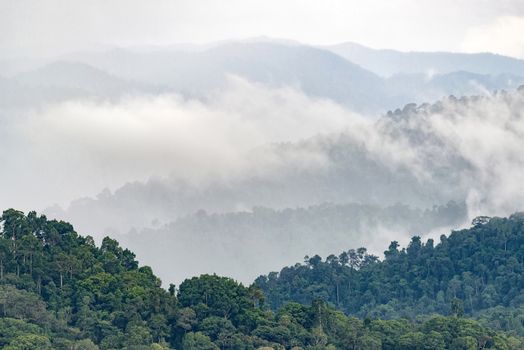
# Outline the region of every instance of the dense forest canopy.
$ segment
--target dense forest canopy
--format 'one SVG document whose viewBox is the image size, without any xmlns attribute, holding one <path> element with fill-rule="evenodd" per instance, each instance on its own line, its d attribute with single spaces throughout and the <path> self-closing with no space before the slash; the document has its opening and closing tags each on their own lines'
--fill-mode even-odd
<svg viewBox="0 0 524 350">
<path fill-rule="evenodd" d="M 507 219 L 479 220 L 471 230 L 455 232 L 435 247 L 431 241 L 423 245 L 416 236 L 407 249 L 399 250 L 394 241 L 382 262 L 360 249 L 343 253 L 340 257 L 330 256 L 325 262 L 318 256 L 308 259 L 306 264 L 284 269 L 281 273 L 260 278 L 249 288 L 227 277 L 204 275 L 186 280 L 177 287 L 173 285 L 163 290 L 160 281 L 147 266 L 140 267 L 132 252 L 119 246 L 118 242 L 106 236 L 98 248 L 92 238 L 79 236 L 70 224 L 10 209 L 3 212 L 0 242 L 0 346 L 5 349 L 299 349 L 523 349 L 523 340 L 500 324 L 484 324 L 462 316 L 484 308 L 499 306 L 517 307 L 522 303 L 523 215 L 517 214 Z M 337 308 L 365 318 L 347 316 Z M 428 314 L 439 311 L 447 316 Z M 396 317 L 385 321 L 382 316 Z"/>
<path fill-rule="evenodd" d="M 520 310 L 520 321 L 513 325 L 523 334 L 524 276 L 524 214 L 518 213 L 506 218 L 494 218 L 480 217 L 474 220 L 472 228 L 453 232 L 449 236 L 441 235 L 438 245 L 430 238 L 424 243 L 419 236 L 413 237 L 407 248 L 399 249 L 399 245 L 395 240 L 384 253 L 385 258 L 382 262 L 375 256 L 367 254 L 366 248 L 352 249 L 339 255 L 331 255 L 323 260 L 320 256 L 306 257 L 304 263 L 282 269 L 279 274 L 274 272 L 258 278 L 255 284 L 263 289 L 272 308 L 277 308 L 289 301 L 297 301 L 306 304 L 321 298 L 347 313 L 364 317 L 396 318 L 401 317 L 415 317 L 420 314 L 451 314 L 453 302 L 459 303 L 466 315 L 491 314 L 495 307 L 507 307 Z"/>
<path fill-rule="evenodd" d="M 481 308 L 482 302 L 487 306 L 518 306 L 522 299 L 522 215 L 515 215 L 508 219 L 493 219 L 486 223 L 478 223 L 473 229 L 454 233 L 443 241 L 457 248 L 443 248 L 443 243 L 434 247 L 415 238 L 407 249 L 399 251 L 393 243 L 384 263 L 365 253 L 364 249 L 342 254 L 339 258 L 332 256 L 325 263 L 318 257 L 309 258 L 306 265 L 298 265 L 292 269 L 303 273 L 302 282 L 291 289 L 286 284 L 286 273 L 259 280 L 249 288 L 229 278 L 215 275 L 204 275 L 185 280 L 177 287 L 173 285 L 163 290 L 160 281 L 147 266 L 140 267 L 132 252 L 119 246 L 118 242 L 106 236 L 98 248 L 92 238 L 79 236 L 70 224 L 40 216 L 33 212 L 27 214 L 11 209 L 3 212 L 0 248 L 0 347 L 6 349 L 292 349 L 523 349 L 524 344 L 515 332 L 503 332 L 500 325 L 486 325 L 462 316 Z M 465 294 L 463 278 L 453 284 L 451 304 L 445 306 L 437 304 L 431 309 L 421 309 L 420 302 L 429 292 L 438 294 L 437 287 L 429 282 L 423 283 L 417 279 L 441 276 L 449 284 L 458 270 L 468 270 L 472 282 L 478 275 L 482 296 L 491 287 L 491 299 L 480 298 L 473 292 Z M 354 304 L 375 297 L 386 301 L 386 286 L 398 299 L 396 306 L 419 312 L 416 318 L 400 318 L 385 320 L 366 303 L 357 314 L 367 316 L 363 319 L 345 315 L 334 307 L 355 313 Z M 349 291 L 338 286 L 338 303 L 332 301 L 333 280 L 355 283 Z M 422 264 L 429 256 L 443 259 L 432 264 Z M 395 280 L 406 273 L 410 276 L 398 283 L 402 288 L 395 285 Z M 422 314 L 434 311 L 444 311 L 448 316 Z M 415 260 L 421 266 L 420 271 L 412 271 Z M 479 244 L 484 244 L 486 252 L 476 250 Z M 378 271 L 382 271 L 381 281 L 375 281 Z M 447 303 L 450 296 L 444 293 L 442 302 Z M 274 290 L 268 289 L 269 283 L 275 284 Z"/>
</svg>

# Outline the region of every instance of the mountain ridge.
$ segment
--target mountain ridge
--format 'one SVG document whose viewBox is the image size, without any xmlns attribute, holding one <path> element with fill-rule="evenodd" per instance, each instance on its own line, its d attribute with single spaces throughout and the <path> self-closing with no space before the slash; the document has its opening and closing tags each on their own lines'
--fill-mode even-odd
<svg viewBox="0 0 524 350">
<path fill-rule="evenodd" d="M 149 266 L 140 266 L 133 252 L 121 247 L 117 241 L 106 236 L 99 247 L 91 238 L 78 235 L 69 223 L 48 219 L 33 212 L 26 214 L 9 208 L 0 216 L 0 305 L 3 311 L 0 317 L 0 346 L 7 350 L 66 350 L 70 349 L 99 350 L 131 349 L 136 350 L 166 350 L 175 348 L 185 350 L 279 349 L 300 347 L 306 350 L 326 350 L 360 348 L 393 350 L 427 348 L 436 350 L 473 348 L 496 349 L 524 349 L 524 339 L 515 334 L 521 329 L 494 324 L 483 318 L 477 321 L 463 316 L 468 299 L 453 298 L 447 312 L 449 316 L 420 314 L 417 320 L 400 319 L 384 320 L 370 315 L 364 319 L 347 316 L 319 298 L 306 305 L 291 301 L 274 311 L 267 308 L 263 291 L 255 285 L 247 287 L 230 278 L 207 274 L 186 279 L 177 286 L 170 284 L 166 291 Z M 359 273 L 380 263 L 360 249 L 355 252 L 349 252 L 347 262 L 358 261 Z M 497 269 L 487 265 L 489 275 L 501 275 L 504 269 L 518 271 L 511 259 L 501 260 Z M 512 235 L 496 242 L 500 251 L 501 244 L 513 253 Z M 308 260 L 313 271 L 324 263 L 316 256 Z M 412 244 L 408 248 L 408 255 L 427 248 Z M 494 220 L 479 219 L 476 227 L 489 226 Z M 523 220 L 519 229 L 513 233 L 523 238 Z M 389 252 L 402 255 L 394 246 Z M 339 262 L 330 256 L 330 264 Z M 502 312 L 499 307 L 494 317 Z M 523 304 L 517 299 L 515 306 Z M 468 261 L 466 256 L 457 259 Z M 492 236 L 488 229 L 486 237 Z M 274 302 L 270 293 L 269 302 Z"/>
<path fill-rule="evenodd" d="M 413 51 L 407 52 L 390 49 L 374 49 L 352 42 L 346 42 L 333 45 L 320 46 L 338 54 L 372 71 L 381 76 L 387 77 L 397 73 L 426 73 L 430 72 L 443 74 L 461 70 L 464 70 L 479 74 L 496 74 L 511 73 L 524 76 L 524 60 L 517 58 L 491 53 L 478 53 L 440 52 L 427 52 Z"/>
</svg>

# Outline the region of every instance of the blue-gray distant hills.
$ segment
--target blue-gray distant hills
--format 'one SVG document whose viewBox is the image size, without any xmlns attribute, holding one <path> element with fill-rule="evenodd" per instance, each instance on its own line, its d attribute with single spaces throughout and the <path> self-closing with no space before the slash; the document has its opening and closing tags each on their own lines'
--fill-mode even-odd
<svg viewBox="0 0 524 350">
<path fill-rule="evenodd" d="M 381 76 L 388 77 L 397 74 L 430 73 L 437 74 L 445 74 L 460 71 L 466 71 L 478 74 L 500 75 L 501 74 L 524 75 L 524 61 L 514 58 L 491 53 L 471 53 L 431 52 L 404 52 L 393 50 L 377 50 L 355 43 L 348 42 L 324 47 L 324 48 L 345 58 Z"/>
<path fill-rule="evenodd" d="M 382 105 L 385 94 L 383 80 L 375 74 L 364 69 L 329 51 L 302 45 L 288 45 L 273 43 L 226 43 L 203 51 L 157 50 L 148 52 L 117 49 L 102 53 L 74 55 L 69 59 L 76 59 L 97 67 L 120 77 L 149 84 L 158 84 L 189 97 L 202 97 L 225 86 L 228 76 L 233 75 L 241 77 L 253 82 L 263 83 L 273 87 L 290 86 L 300 89 L 311 96 L 331 99 L 355 110 L 372 112 L 377 111 L 377 107 Z"/>
<path fill-rule="evenodd" d="M 138 50 L 117 48 L 104 51 L 70 54 L 6 79 L 2 84 L 17 102 L 16 90 L 23 94 L 24 89 L 31 92 L 23 101 L 57 101 L 63 93 L 64 99 L 86 95 L 97 95 L 102 97 L 141 93 L 175 92 L 190 98 L 204 99 L 211 94 L 226 88 L 229 76 L 238 76 L 252 82 L 260 83 L 273 87 L 291 86 L 304 92 L 311 97 L 330 99 L 352 110 L 376 116 L 402 105 L 412 102 L 432 102 L 448 95 L 475 95 L 502 89 L 514 89 L 524 83 L 524 61 L 504 56 L 489 54 L 423 53 L 407 53 L 388 50 L 373 50 L 354 44 L 342 44 L 323 48 L 278 41 L 234 42 L 218 44 L 205 49 L 181 47 L 151 48 Z"/>
<path fill-rule="evenodd" d="M 27 87 L 40 88 L 44 88 L 49 87 L 81 91 L 88 94 L 93 94 L 107 96 L 112 96 L 126 92 L 143 92 L 149 90 L 142 84 L 117 77 L 102 70 L 87 64 L 77 62 L 61 61 L 56 61 L 33 70 L 17 74 L 13 79 L 19 84 Z"/>
</svg>

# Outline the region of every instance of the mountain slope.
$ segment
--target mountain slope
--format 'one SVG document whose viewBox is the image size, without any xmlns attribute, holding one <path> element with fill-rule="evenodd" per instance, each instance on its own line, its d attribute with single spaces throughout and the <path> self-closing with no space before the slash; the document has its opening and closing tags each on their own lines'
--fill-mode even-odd
<svg viewBox="0 0 524 350">
<path fill-rule="evenodd" d="M 177 91 L 189 96 L 200 96 L 224 86 L 227 74 L 238 75 L 248 80 L 277 86 L 289 85 L 298 87 L 311 96 L 328 98 L 360 112 L 374 113 L 414 101 L 421 103 L 434 100 L 450 94 L 467 95 L 482 93 L 496 89 L 514 88 L 524 82 L 524 63 L 519 60 L 487 54 L 467 55 L 447 53 L 412 53 L 417 56 L 410 59 L 408 54 L 394 52 L 399 58 L 382 57 L 380 53 L 367 49 L 362 49 L 366 54 L 346 55 L 335 47 L 316 48 L 296 43 L 290 44 L 272 41 L 220 43 L 203 50 L 184 51 L 167 48 L 149 52 L 118 49 L 104 53 L 75 55 L 68 58 L 82 61 L 128 79 L 166 85 Z M 387 75 L 399 74 L 393 84 L 371 73 L 375 67 L 374 60 L 391 65 L 392 73 Z M 428 85 L 428 75 L 431 71 L 431 76 L 453 74 L 454 83 L 443 83 L 450 78 L 445 76 Z M 421 74 L 417 87 L 412 84 L 412 74 Z M 437 68 L 429 69 L 423 65 L 437 64 Z M 472 73 L 467 76 L 456 73 L 461 71 Z M 507 76 L 511 77 L 512 83 L 508 84 Z M 379 69 L 377 74 L 383 75 Z"/>
<path fill-rule="evenodd" d="M 84 62 L 124 78 L 147 83 L 167 86 L 185 95 L 199 97 L 223 87 L 228 75 L 237 75 L 249 80 L 276 86 L 297 86 L 311 96 L 329 98 L 360 111 L 376 111 L 383 108 L 384 100 L 382 81 L 372 73 L 328 51 L 306 46 L 266 43 L 228 43 L 197 52 L 174 51 L 168 49 L 149 52 L 137 52 L 119 49 L 100 54 L 92 54 L 72 55 L 69 59 Z"/>
<path fill-rule="evenodd" d="M 265 307 L 264 294 L 255 285 L 247 288 L 231 279 L 214 275 L 204 275 L 185 280 L 177 288 L 170 284 L 168 292 L 160 287 L 160 282 L 148 267 L 139 267 L 132 252 L 119 246 L 117 241 L 105 238 L 100 247 L 96 247 L 91 238 L 77 235 L 70 224 L 47 219 L 32 212 L 26 215 L 10 208 L 1 215 L 0 248 L 0 346 L 7 350 L 125 349 L 142 350 L 180 349 L 185 350 L 201 349 L 218 350 L 277 348 L 302 348 L 308 350 L 359 349 L 418 349 L 423 347 L 433 349 L 459 349 L 480 347 L 484 349 L 524 349 L 523 339 L 494 329 L 487 328 L 472 320 L 463 318 L 459 307 L 453 308 L 453 315 L 448 317 L 435 315 L 418 321 L 367 319 L 363 321 L 343 314 L 318 299 L 306 306 L 291 302 L 274 313 Z"/>
<path fill-rule="evenodd" d="M 385 85 L 387 90 L 393 92 L 400 100 L 425 101 L 434 101 L 442 99 L 443 96 L 452 95 L 457 96 L 488 95 L 497 90 L 514 90 L 524 83 L 524 77 L 512 74 L 501 74 L 495 75 L 471 73 L 466 71 L 456 71 L 450 73 L 431 75 L 424 73 L 403 74 L 399 73 L 392 76 L 385 80 Z"/>
<path fill-rule="evenodd" d="M 52 106 L 67 101 L 80 101 L 88 99 L 95 99 L 107 101 L 125 96 L 147 95 L 158 94 L 167 90 L 154 84 L 147 84 L 123 79 L 112 75 L 84 63 L 61 61 L 56 61 L 37 68 L 19 73 L 9 78 L 0 78 L 0 111 L 5 108 L 6 115 L 19 114 L 38 106 Z"/>
<path fill-rule="evenodd" d="M 17 74 L 12 79 L 23 86 L 35 88 L 56 88 L 78 90 L 88 94 L 106 97 L 106 98 L 125 93 L 145 92 L 153 89 L 143 84 L 124 80 L 111 75 L 101 70 L 85 64 L 75 62 L 57 61 L 36 69 Z"/>
<path fill-rule="evenodd" d="M 219 43 L 198 49 L 186 49 L 182 47 L 113 49 L 108 51 L 79 53 L 62 56 L 56 61 L 39 68 L 16 75 L 14 80 L 34 89 L 43 87 L 67 89 L 63 97 L 76 97 L 70 91 L 89 93 L 107 97 L 125 93 L 161 93 L 170 92 L 206 101 L 213 99 L 214 94 L 227 88 L 230 76 L 239 76 L 246 80 L 272 87 L 293 87 L 301 90 L 311 97 L 329 99 L 351 109 L 373 116 L 386 110 L 414 101 L 418 103 L 432 101 L 451 94 L 459 95 L 486 94 L 495 89 L 510 89 L 524 83 L 524 66 L 520 60 L 486 54 L 469 55 L 446 53 L 402 53 L 390 51 L 375 51 L 360 47 L 350 48 L 349 52 L 359 53 L 348 55 L 338 49 L 346 46 L 319 48 L 281 41 L 260 41 Z M 371 72 L 379 65 L 390 65 L 391 74 L 385 75 L 391 79 L 382 78 Z M 378 75 L 384 75 L 382 71 L 378 69 Z"/>
<path fill-rule="evenodd" d="M 492 75 L 509 74 L 524 76 L 524 60 L 514 58 L 490 53 L 477 53 L 473 54 L 442 52 L 403 52 L 392 50 L 381 50 L 373 49 L 354 43 L 348 42 L 335 45 L 323 47 L 381 76 L 388 77 L 395 74 L 403 73 L 408 74 L 427 73 L 438 74 L 445 74 L 460 71 L 466 71 L 478 74 L 488 74 Z"/>
<path fill-rule="evenodd" d="M 348 204 L 326 204 L 307 207 L 280 210 L 258 207 L 248 211 L 219 214 L 211 214 L 201 211 L 160 227 L 142 230 L 118 236 L 119 241 L 134 251 L 140 260 L 154 268 L 164 281 L 179 281 L 190 276 L 212 271 L 219 274 L 226 274 L 247 283 L 266 271 L 284 266 L 302 258 L 306 254 L 327 254 L 337 247 L 353 247 L 365 245 L 378 252 L 382 249 L 382 240 L 388 240 L 394 235 L 403 242 L 407 242 L 410 234 L 423 234 L 448 226 L 456 227 L 462 224 L 467 215 L 465 205 L 453 203 L 427 210 L 422 210 L 398 204 L 388 207 L 352 203 Z M 190 260 L 190 267 L 183 263 Z"/>
<path fill-rule="evenodd" d="M 70 224 L 47 219 L 32 212 L 26 216 L 21 212 L 11 209 L 4 211 L 0 218 L 2 229 L 0 236 L 0 302 L 3 310 L 0 326 L 0 345 L 5 349 L 69 349 L 84 346 L 88 349 L 95 349 L 95 343 L 106 349 L 111 349 L 147 345 L 157 342 L 163 343 L 168 327 L 168 317 L 175 307 L 175 298 L 160 287 L 160 281 L 148 267 L 139 267 L 133 253 L 120 247 L 117 242 L 109 238 L 104 239 L 100 247 L 96 247 L 92 238 L 79 236 Z M 13 327 L 19 328 L 17 333 L 13 334 Z M 146 324 L 152 325 L 145 329 Z"/>
<path fill-rule="evenodd" d="M 392 242 L 382 262 L 372 255 L 367 255 L 365 249 L 344 252 L 338 256 L 332 255 L 323 260 L 318 256 L 306 259 L 306 263 L 284 268 L 280 272 L 259 277 L 255 283 L 266 293 L 268 302 L 275 308 L 290 301 L 308 303 L 318 298 L 337 306 L 342 310 L 350 314 L 383 318 L 414 317 L 418 314 L 450 313 L 453 303 L 458 303 L 468 315 L 497 305 L 517 308 L 524 304 L 524 214 L 518 213 L 506 218 L 477 218 L 472 228 L 453 232 L 448 236 L 442 235 L 437 245 L 431 238 L 424 244 L 418 236 L 413 237 L 406 249 L 398 250 L 398 242 Z"/>
</svg>

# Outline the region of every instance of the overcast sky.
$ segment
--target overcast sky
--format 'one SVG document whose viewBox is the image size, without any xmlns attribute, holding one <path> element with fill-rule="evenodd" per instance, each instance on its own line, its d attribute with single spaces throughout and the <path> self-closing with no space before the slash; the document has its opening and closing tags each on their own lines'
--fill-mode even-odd
<svg viewBox="0 0 524 350">
<path fill-rule="evenodd" d="M 292 39 L 311 44 L 328 44 L 351 41 L 377 48 L 391 48 L 403 50 L 490 51 L 524 58 L 524 1 L 519 0 L 314 0 L 88 0 L 0 0 L 0 54 L 5 56 L 32 53 L 50 54 L 107 45 L 167 45 L 177 43 L 205 43 L 221 40 L 263 36 Z"/>
</svg>

